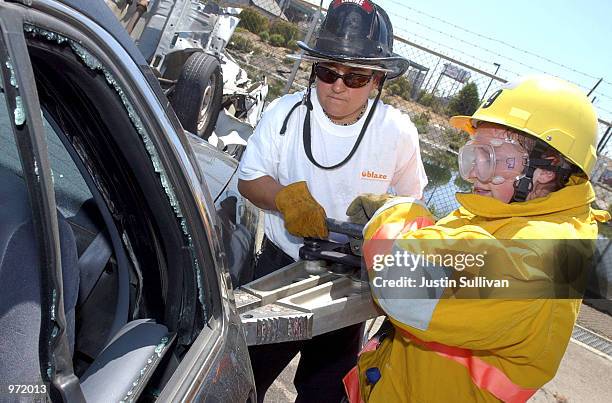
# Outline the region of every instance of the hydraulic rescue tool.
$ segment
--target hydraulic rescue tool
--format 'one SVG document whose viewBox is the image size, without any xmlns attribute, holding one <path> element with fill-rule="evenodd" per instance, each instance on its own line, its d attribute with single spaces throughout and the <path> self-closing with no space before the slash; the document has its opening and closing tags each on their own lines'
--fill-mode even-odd
<svg viewBox="0 0 612 403">
<path fill-rule="evenodd" d="M 300 260 L 243 286 L 234 292 L 236 303 L 246 334 L 248 345 L 267 344 L 308 339 L 312 337 L 364 321 L 379 316 L 371 297 L 366 273 L 361 263 L 362 225 L 327 219 L 327 225 L 330 232 L 347 235 L 348 240 L 344 242 L 307 238 L 299 252 Z"/>
</svg>

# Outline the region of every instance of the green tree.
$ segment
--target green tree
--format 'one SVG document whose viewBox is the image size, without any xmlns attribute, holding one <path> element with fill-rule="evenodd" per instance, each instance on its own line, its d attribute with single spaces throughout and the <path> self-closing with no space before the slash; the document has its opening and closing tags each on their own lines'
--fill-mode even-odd
<svg viewBox="0 0 612 403">
<path fill-rule="evenodd" d="M 268 29 L 269 23 L 268 18 L 251 8 L 246 8 L 240 12 L 239 17 L 240 18 L 239 27 L 242 27 L 253 33 L 257 34 Z"/>
<path fill-rule="evenodd" d="M 460 191 L 465 192 L 471 191 L 473 187 L 472 183 L 465 180 L 458 174 L 457 175 L 454 181 L 454 184 Z"/>
<path fill-rule="evenodd" d="M 269 90 L 266 99 L 266 101 L 270 102 L 275 99 L 281 96 L 283 93 L 284 84 L 280 81 L 275 79 L 270 79 L 268 83 L 269 85 Z"/>
<path fill-rule="evenodd" d="M 282 35 L 278 34 L 271 34 L 269 38 L 269 41 L 270 45 L 277 47 L 283 46 L 285 43 L 285 39 Z"/>
<path fill-rule="evenodd" d="M 452 172 L 457 172 L 458 168 L 457 155 L 438 148 L 429 144 L 424 142 L 420 142 L 421 150 L 424 160 L 426 160 L 431 164 L 449 169 Z"/>
<path fill-rule="evenodd" d="M 426 92 L 426 91 L 422 90 L 417 98 L 417 102 L 424 106 L 431 108 L 434 112 L 439 113 L 441 112 L 442 106 L 439 98 L 432 94 Z"/>
<path fill-rule="evenodd" d="M 292 23 L 280 20 L 276 20 L 271 26 L 269 31 L 270 35 L 278 34 L 282 36 L 286 41 L 282 45 L 287 45 L 290 41 L 294 41 L 298 39 L 298 35 L 299 33 L 297 25 Z"/>
<path fill-rule="evenodd" d="M 480 102 L 477 85 L 473 82 L 467 84 L 450 100 L 448 110 L 451 115 L 472 115 L 476 110 Z"/>
<path fill-rule="evenodd" d="M 259 33 L 260 39 L 264 42 L 268 42 L 269 40 L 270 35 L 268 31 L 263 31 Z"/>
<path fill-rule="evenodd" d="M 392 95 L 396 95 L 408 101 L 410 97 L 411 87 L 410 81 L 405 77 L 401 76 L 387 84 L 387 89 Z"/>
<path fill-rule="evenodd" d="M 289 40 L 288 42 L 287 40 L 286 47 L 289 49 L 295 51 L 299 50 L 299 48 L 296 40 Z"/>
<path fill-rule="evenodd" d="M 226 45 L 230 49 L 236 50 L 240 52 L 246 53 L 250 52 L 254 49 L 253 44 L 250 40 L 243 36 L 242 35 L 234 34 L 231 38 L 229 43 Z"/>
<path fill-rule="evenodd" d="M 436 163 L 430 162 L 424 159 L 423 163 L 428 180 L 429 181 L 428 186 L 433 187 L 441 186 L 446 184 L 450 181 L 452 177 L 452 173 L 448 168 L 441 166 Z"/>
<path fill-rule="evenodd" d="M 431 115 L 427 112 L 423 112 L 418 115 L 411 118 L 412 121 L 416 127 L 419 134 L 427 133 L 429 129 L 429 123 L 431 119 Z"/>
<path fill-rule="evenodd" d="M 446 127 L 443 132 L 444 144 L 448 145 L 449 148 L 455 151 L 458 151 L 460 147 L 464 145 L 468 140 L 468 135 L 464 132 L 450 127 Z"/>
</svg>

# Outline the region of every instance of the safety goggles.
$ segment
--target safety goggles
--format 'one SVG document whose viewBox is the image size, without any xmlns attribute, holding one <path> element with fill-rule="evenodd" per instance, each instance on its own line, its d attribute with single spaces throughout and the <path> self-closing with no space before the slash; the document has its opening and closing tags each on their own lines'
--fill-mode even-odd
<svg viewBox="0 0 612 403">
<path fill-rule="evenodd" d="M 318 64 L 315 67 L 315 73 L 318 79 L 319 79 L 325 83 L 330 84 L 335 83 L 338 78 L 341 78 L 345 85 L 350 88 L 359 88 L 364 86 L 370 81 L 374 74 L 368 75 L 354 73 L 340 74 L 333 70 Z"/>
<path fill-rule="evenodd" d="M 501 184 L 506 180 L 511 179 L 515 179 L 523 173 L 524 168 L 528 163 L 529 159 L 528 153 L 524 150 L 522 146 L 512 139 L 493 139 L 488 142 L 482 142 L 470 141 L 460 148 L 459 153 L 459 172 L 462 178 L 468 181 L 473 182 L 477 180 L 483 183 Z"/>
</svg>

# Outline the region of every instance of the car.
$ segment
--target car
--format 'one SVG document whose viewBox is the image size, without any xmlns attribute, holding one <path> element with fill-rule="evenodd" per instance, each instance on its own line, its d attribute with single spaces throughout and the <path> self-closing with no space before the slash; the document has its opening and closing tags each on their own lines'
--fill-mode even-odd
<svg viewBox="0 0 612 403">
<path fill-rule="evenodd" d="M 0 185 L 2 190 L 0 245 L 1 330 L 3 342 L 0 370 L 2 400 L 26 396 L 60 401 L 179 400 L 255 401 L 255 391 L 245 336 L 234 302 L 224 240 L 228 228 L 240 225 L 249 213 L 237 199 L 238 193 L 227 187 L 237 167 L 237 161 L 204 142 L 199 143 L 197 156 L 150 67 L 104 2 L 71 0 L 11 2 L 0 0 L 0 54 L 2 73 Z M 205 161 L 207 170 L 199 169 Z"/>
<path fill-rule="evenodd" d="M 206 140 L 239 159 L 246 146 L 246 142 L 263 111 L 268 89 L 267 79 L 263 77 L 249 77 L 247 73 L 225 49 L 240 21 L 238 16 L 242 9 L 233 7 L 221 7 L 213 1 L 203 2 L 196 0 L 163 0 L 155 2 L 143 1 L 133 2 L 105 0 L 134 40 L 156 76 L 184 128 Z"/>
<path fill-rule="evenodd" d="M 243 402 L 257 400 L 247 346 L 305 339 L 376 316 L 368 289 L 355 273 L 349 273 L 344 263 L 358 259 L 345 252 L 332 252 L 335 262 L 328 266 L 320 243 L 310 242 L 305 259 L 254 282 L 250 273 L 256 236 L 261 236 L 260 211 L 237 192 L 237 160 L 200 137 L 184 130 L 150 65 L 103 0 L 0 0 L 0 216 L 0 339 L 0 388 L 1 400 L 105 401 L 168 401 L 201 400 Z M 348 228 L 347 234 L 359 234 L 361 229 Z M 347 248 L 359 251 L 357 242 Z"/>
</svg>

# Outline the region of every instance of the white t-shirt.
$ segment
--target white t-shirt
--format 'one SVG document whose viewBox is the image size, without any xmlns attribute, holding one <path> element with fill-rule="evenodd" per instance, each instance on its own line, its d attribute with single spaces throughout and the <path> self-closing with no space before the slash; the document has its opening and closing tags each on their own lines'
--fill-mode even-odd
<svg viewBox="0 0 612 403">
<path fill-rule="evenodd" d="M 348 206 L 358 195 L 365 193 L 383 194 L 388 192 L 420 199 L 427 180 L 421 159 L 417 130 L 407 115 L 392 107 L 379 102 L 361 143 L 352 158 L 343 166 L 330 170 L 320 169 L 310 162 L 304 150 L 302 133 L 306 110 L 305 106 L 298 107 L 290 117 L 284 136 L 280 134 L 283 121 L 294 104 L 302 99 L 303 92 L 282 96 L 268 106 L 249 141 L 239 166 L 239 179 L 252 180 L 268 175 L 284 185 L 306 180 L 311 195 L 324 207 L 328 217 L 344 221 L 349 220 L 345 213 Z M 369 99 L 367 110 L 355 125 L 343 126 L 332 123 L 324 113 L 313 88 L 311 95 L 313 107 L 311 114 L 311 148 L 315 161 L 324 166 L 334 165 L 345 159 L 352 149 L 374 101 Z M 282 214 L 275 211 L 266 211 L 264 229 L 266 236 L 286 253 L 297 260 L 303 239 L 291 235 L 285 230 Z"/>
</svg>

